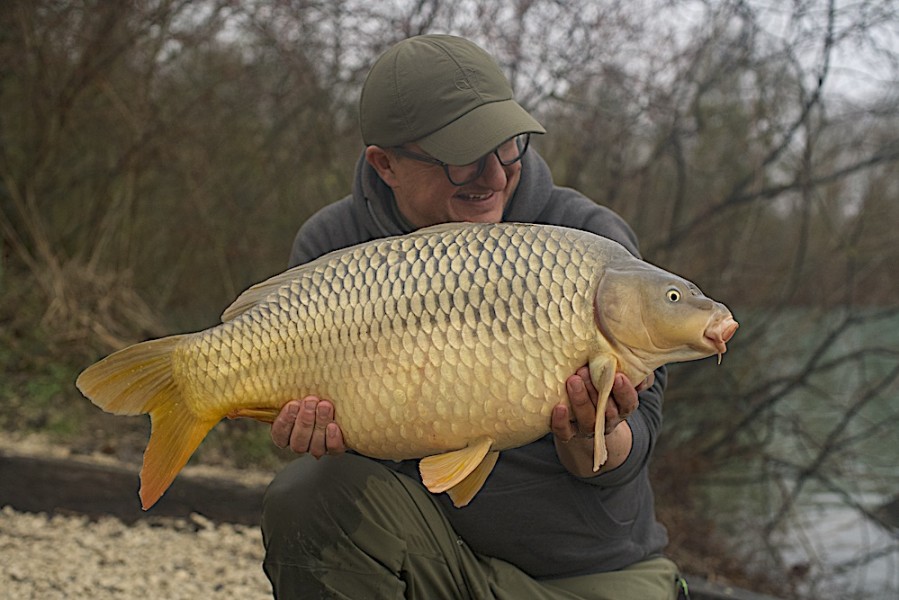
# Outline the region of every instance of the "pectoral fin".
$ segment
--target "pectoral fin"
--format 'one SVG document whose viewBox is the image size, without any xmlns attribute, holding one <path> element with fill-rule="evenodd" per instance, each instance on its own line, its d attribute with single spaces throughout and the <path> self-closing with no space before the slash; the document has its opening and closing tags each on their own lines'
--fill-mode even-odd
<svg viewBox="0 0 899 600">
<path fill-rule="evenodd" d="M 467 505 L 477 493 L 483 485 L 494 467 L 499 456 L 499 452 L 495 451 L 488 453 L 481 463 L 460 483 L 448 490 L 447 493 L 453 501 L 455 507 L 460 508 Z"/>
<path fill-rule="evenodd" d="M 604 439 L 605 425 L 605 412 L 609 396 L 613 386 L 615 374 L 615 361 L 608 355 L 599 355 L 590 359 L 589 368 L 592 382 L 598 394 L 594 432 L 594 460 L 593 471 L 596 472 L 608 460 L 608 453 Z"/>
<path fill-rule="evenodd" d="M 468 446 L 462 449 L 424 458 L 420 461 L 419 468 L 423 483 L 432 493 L 441 493 L 460 484 L 467 477 L 481 464 L 493 443 L 491 438 L 484 436 L 471 441 Z"/>
</svg>

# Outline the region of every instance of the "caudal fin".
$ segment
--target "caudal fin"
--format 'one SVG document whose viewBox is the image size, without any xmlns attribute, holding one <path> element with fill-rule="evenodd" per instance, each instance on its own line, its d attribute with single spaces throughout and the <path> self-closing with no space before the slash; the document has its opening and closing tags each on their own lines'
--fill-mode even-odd
<svg viewBox="0 0 899 600">
<path fill-rule="evenodd" d="M 184 398 L 172 373 L 172 351 L 187 336 L 181 335 L 140 343 L 114 353 L 88 368 L 78 377 L 76 384 L 80 391 L 96 405 L 108 412 L 121 415 L 149 414 L 151 418 L 151 432 L 142 467 L 140 495 L 143 509 L 147 510 L 161 497 L 209 431 L 222 418 L 197 414 Z"/>
</svg>

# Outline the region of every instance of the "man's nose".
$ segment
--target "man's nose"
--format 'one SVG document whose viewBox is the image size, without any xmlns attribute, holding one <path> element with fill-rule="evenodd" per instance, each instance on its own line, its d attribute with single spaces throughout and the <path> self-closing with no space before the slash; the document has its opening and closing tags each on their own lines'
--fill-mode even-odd
<svg viewBox="0 0 899 600">
<path fill-rule="evenodd" d="M 487 156 L 484 171 L 479 179 L 485 186 L 494 191 L 499 191 L 505 188 L 507 184 L 509 175 L 507 171 L 509 167 L 505 167 L 500 163 L 498 158 L 494 152 Z"/>
</svg>

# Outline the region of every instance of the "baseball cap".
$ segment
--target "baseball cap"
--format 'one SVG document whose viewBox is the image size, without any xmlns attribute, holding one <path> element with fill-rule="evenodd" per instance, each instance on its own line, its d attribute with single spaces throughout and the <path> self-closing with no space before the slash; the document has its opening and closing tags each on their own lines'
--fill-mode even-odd
<svg viewBox="0 0 899 600">
<path fill-rule="evenodd" d="M 545 133 L 545 129 L 514 100 L 511 86 L 494 59 L 481 48 L 469 41 L 455 36 L 430 34 L 409 38 L 396 44 L 379 57 L 372 67 L 363 86 L 360 102 L 360 117 L 363 141 L 368 145 L 391 147 L 415 141 L 428 154 L 448 164 L 461 165 L 471 163 L 514 136 L 525 133 Z"/>
</svg>

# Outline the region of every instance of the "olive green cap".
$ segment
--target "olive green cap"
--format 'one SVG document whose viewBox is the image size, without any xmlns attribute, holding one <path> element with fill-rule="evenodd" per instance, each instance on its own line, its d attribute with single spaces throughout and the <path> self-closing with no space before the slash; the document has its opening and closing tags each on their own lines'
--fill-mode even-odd
<svg viewBox="0 0 899 600">
<path fill-rule="evenodd" d="M 511 86 L 494 59 L 478 46 L 462 38 L 448 35 L 421 35 L 401 41 L 380 56 L 371 69 L 363 86 L 360 103 L 360 118 L 364 144 L 391 147 L 416 141 L 426 153 L 446 163 L 459 165 L 471 163 L 514 136 L 524 133 L 545 133 L 544 128 L 515 101 Z"/>
</svg>

